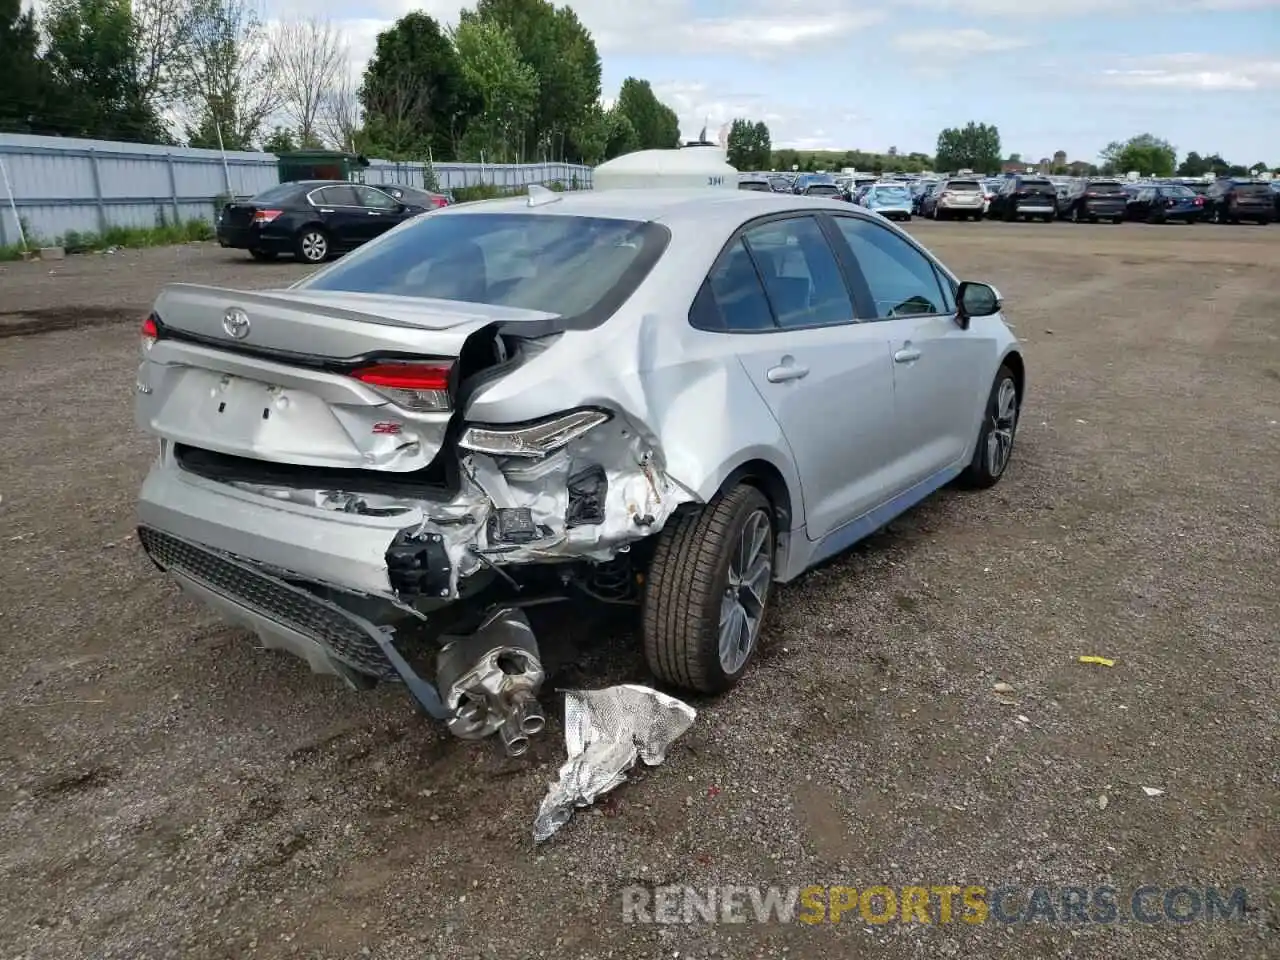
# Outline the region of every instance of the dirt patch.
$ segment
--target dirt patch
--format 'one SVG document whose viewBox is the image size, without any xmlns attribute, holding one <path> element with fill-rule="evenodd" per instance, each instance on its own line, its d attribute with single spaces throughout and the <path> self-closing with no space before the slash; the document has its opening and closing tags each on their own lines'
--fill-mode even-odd
<svg viewBox="0 0 1280 960">
<path fill-rule="evenodd" d="M 915 223 L 910 228 L 962 275 L 996 283 L 1027 351 L 1030 393 L 1010 475 L 985 494 L 944 491 L 866 543 L 781 590 L 758 665 L 731 695 L 698 701 L 699 719 L 666 761 L 534 849 L 530 822 L 562 758 L 558 686 L 648 681 L 629 622 L 612 616 L 539 625 L 555 677 L 544 699 L 550 727 L 521 761 L 505 760 L 491 744 L 460 743 L 421 718 L 393 686 L 356 694 L 225 626 L 163 581 L 131 540 L 136 493 L 155 448 L 131 423 L 137 328 L 159 284 L 179 279 L 245 287 L 283 286 L 306 272 L 295 264 L 260 265 L 209 244 L 0 267 L 7 312 L 53 322 L 0 348 L 0 421 L 9 425 L 0 479 L 0 774 L 5 842 L 0 848 L 0 931 L 7 955 L 44 958 L 227 957 L 776 957 L 1241 958 L 1275 956 L 1277 905 L 1266 900 L 1280 862 L 1280 726 L 1278 538 L 1280 244 L 1257 228 Z M 621 892 L 634 883 L 1060 886 L 1246 886 L 1256 897 L 1244 919 L 1197 923 L 908 925 L 624 925 Z M 1115 658 L 1113 669 L 1078 662 L 1086 653 Z"/>
</svg>

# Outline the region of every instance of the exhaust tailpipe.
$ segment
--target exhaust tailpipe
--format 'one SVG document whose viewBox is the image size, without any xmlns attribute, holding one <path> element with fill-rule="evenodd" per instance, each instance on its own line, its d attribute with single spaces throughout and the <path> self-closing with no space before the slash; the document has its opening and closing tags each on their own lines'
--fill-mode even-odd
<svg viewBox="0 0 1280 960">
<path fill-rule="evenodd" d="M 523 755 L 528 749 L 529 737 L 542 731 L 545 726 L 545 719 L 535 699 L 522 697 L 512 702 L 504 720 L 498 731 L 501 740 L 508 755 L 513 757 Z"/>
</svg>

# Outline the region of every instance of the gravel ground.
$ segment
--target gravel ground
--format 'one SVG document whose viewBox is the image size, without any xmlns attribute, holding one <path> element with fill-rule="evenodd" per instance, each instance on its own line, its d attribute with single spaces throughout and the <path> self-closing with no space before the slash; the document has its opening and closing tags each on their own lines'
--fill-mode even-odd
<svg viewBox="0 0 1280 960">
<path fill-rule="evenodd" d="M 160 283 L 181 279 L 264 287 L 302 275 L 296 264 L 259 265 L 207 244 L 0 267 L 0 417 L 8 426 L 0 482 L 0 954 L 9 957 L 833 957 L 1276 957 L 1280 935 L 1280 780 L 1277 563 L 1280 558 L 1280 228 L 913 223 L 911 228 L 961 274 L 994 281 L 1026 346 L 1031 389 L 1010 474 L 992 492 L 943 492 L 853 551 L 780 591 L 758 665 L 732 694 L 696 702 L 700 717 L 667 758 L 536 850 L 529 835 L 534 812 L 563 755 L 557 696 L 544 697 L 553 723 L 524 759 L 505 760 L 494 745 L 457 742 L 413 713 L 402 689 L 351 693 L 283 655 L 267 654 L 184 598 L 148 565 L 131 536 L 134 498 L 154 446 L 131 425 L 136 326 Z M 634 883 L 891 885 L 1246 886 L 1250 908 L 1244 919 L 1188 923 L 869 924 L 850 913 L 841 924 L 623 924 L 621 889 Z M 629 623 L 587 616 L 543 634 L 554 687 L 647 680 Z M 1114 668 L 1078 663 L 1081 654 L 1115 658 Z"/>
</svg>

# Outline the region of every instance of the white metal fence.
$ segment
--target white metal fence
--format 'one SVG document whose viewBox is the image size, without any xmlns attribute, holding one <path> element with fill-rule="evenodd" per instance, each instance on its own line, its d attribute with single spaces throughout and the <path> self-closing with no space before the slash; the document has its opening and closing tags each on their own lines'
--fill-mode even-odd
<svg viewBox="0 0 1280 960">
<path fill-rule="evenodd" d="M 0 181 L 0 246 L 19 243 L 19 233 L 14 210 L 35 238 L 51 241 L 70 232 L 100 233 L 112 226 L 152 227 L 165 220 L 212 219 L 219 196 L 250 196 L 278 183 L 277 157 L 266 153 L 235 152 L 67 138 L 0 134 L 0 160 L 8 182 Z M 591 186 L 591 168 L 563 163 L 510 165 L 439 163 L 432 167 L 439 187 L 446 190 L 485 184 L 516 188 L 531 183 L 557 182 L 584 187 Z M 424 164 L 373 160 L 363 172 L 365 182 L 424 186 Z"/>
</svg>

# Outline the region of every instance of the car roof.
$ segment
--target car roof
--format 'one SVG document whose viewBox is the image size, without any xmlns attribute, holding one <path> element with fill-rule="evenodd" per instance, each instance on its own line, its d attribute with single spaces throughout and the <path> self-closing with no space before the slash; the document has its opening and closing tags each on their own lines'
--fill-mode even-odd
<svg viewBox="0 0 1280 960">
<path fill-rule="evenodd" d="M 800 195 L 695 187 L 691 188 L 640 188 L 575 191 L 558 194 L 556 202 L 543 202 L 530 207 L 527 195 L 457 205 L 437 211 L 433 216 L 472 215 L 494 213 L 592 217 L 661 222 L 673 225 L 684 222 L 706 223 L 711 222 L 736 223 L 748 217 L 802 209 L 850 211 L 849 204 L 838 201 L 804 197 Z"/>
</svg>

